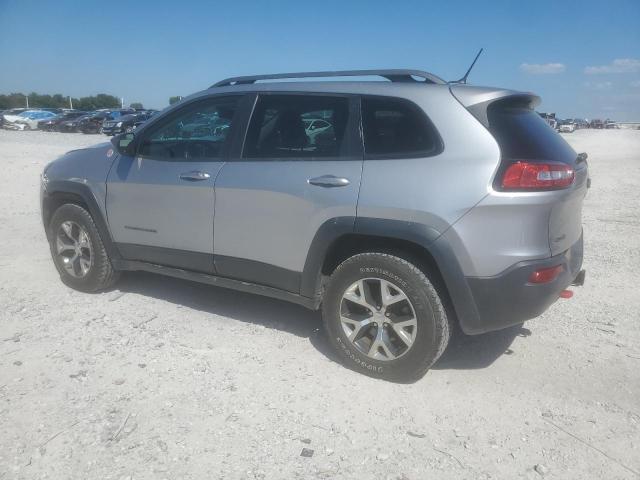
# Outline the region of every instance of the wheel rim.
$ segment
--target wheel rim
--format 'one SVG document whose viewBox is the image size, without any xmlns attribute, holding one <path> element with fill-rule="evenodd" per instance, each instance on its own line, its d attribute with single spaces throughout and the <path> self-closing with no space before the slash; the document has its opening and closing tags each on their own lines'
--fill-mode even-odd
<svg viewBox="0 0 640 480">
<path fill-rule="evenodd" d="M 56 237 L 56 250 L 60 261 L 67 273 L 76 278 L 81 278 L 86 276 L 89 272 L 93 262 L 93 258 L 91 242 L 87 231 L 77 223 L 72 221 L 64 221 L 59 228 Z"/>
<path fill-rule="evenodd" d="M 368 357 L 379 361 L 391 361 L 407 354 L 414 344 L 417 332 L 417 319 L 413 305 L 402 289 L 393 283 L 380 278 L 364 278 L 354 283 L 346 289 L 342 297 L 340 307 L 340 318 L 342 329 L 350 343 L 362 353 Z"/>
</svg>

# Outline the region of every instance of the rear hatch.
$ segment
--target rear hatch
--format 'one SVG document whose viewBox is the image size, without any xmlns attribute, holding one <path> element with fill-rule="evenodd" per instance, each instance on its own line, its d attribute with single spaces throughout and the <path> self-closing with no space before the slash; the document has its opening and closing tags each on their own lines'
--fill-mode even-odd
<svg viewBox="0 0 640 480">
<path fill-rule="evenodd" d="M 568 249 L 581 238 L 582 230 L 582 204 L 588 185 L 588 168 L 585 155 L 578 155 L 568 143 L 536 113 L 535 108 L 540 99 L 534 95 L 508 91 L 494 91 L 492 95 L 487 95 L 487 89 L 477 89 L 482 94 L 475 96 L 463 86 L 452 86 L 451 90 L 454 95 L 492 134 L 499 145 L 501 152 L 501 164 L 494 181 L 494 189 L 528 192 L 541 192 L 550 197 L 549 230 L 549 244 L 552 255 L 560 254 Z M 513 164 L 537 166 L 549 166 L 565 175 L 572 175 L 573 181 L 568 185 L 560 183 L 555 186 L 545 185 L 528 185 L 524 188 L 506 188 L 504 183 L 505 175 Z M 549 175 L 556 172 L 544 172 Z M 480 102 L 474 102 L 474 97 Z M 487 100 L 487 96 L 494 97 Z"/>
</svg>

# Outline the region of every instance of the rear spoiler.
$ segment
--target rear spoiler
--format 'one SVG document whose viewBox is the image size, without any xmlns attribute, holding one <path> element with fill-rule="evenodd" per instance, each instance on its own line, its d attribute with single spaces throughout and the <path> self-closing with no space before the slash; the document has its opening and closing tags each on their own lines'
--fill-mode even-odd
<svg viewBox="0 0 640 480">
<path fill-rule="evenodd" d="M 502 104 L 524 108 L 535 109 L 541 102 L 541 98 L 533 93 L 487 87 L 479 87 L 463 85 L 450 85 L 450 92 L 476 119 L 486 127 L 489 127 L 487 115 L 487 111 L 488 107 L 498 101 Z"/>
</svg>

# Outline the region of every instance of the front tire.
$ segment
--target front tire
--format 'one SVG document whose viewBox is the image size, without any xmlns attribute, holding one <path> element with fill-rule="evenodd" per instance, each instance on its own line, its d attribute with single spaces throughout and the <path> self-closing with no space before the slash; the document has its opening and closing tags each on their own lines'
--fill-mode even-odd
<svg viewBox="0 0 640 480">
<path fill-rule="evenodd" d="M 119 272 L 114 270 L 97 228 L 89 212 L 77 204 L 64 204 L 56 210 L 49 225 L 48 235 L 51 253 L 57 270 L 63 283 L 72 288 L 85 292 L 94 292 L 108 288 L 114 284 L 119 278 Z"/>
<path fill-rule="evenodd" d="M 449 320 L 437 291 L 425 273 L 408 261 L 400 257 L 382 253 L 362 253 L 345 260 L 332 274 L 324 297 L 322 311 L 325 328 L 330 342 L 346 366 L 374 377 L 401 382 L 414 381 L 422 377 L 443 353 L 448 343 L 450 332 Z"/>
</svg>

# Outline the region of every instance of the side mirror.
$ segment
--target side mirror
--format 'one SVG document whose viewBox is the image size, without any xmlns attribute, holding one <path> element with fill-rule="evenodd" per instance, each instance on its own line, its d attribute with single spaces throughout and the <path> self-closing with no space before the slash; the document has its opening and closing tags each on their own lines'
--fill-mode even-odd
<svg viewBox="0 0 640 480">
<path fill-rule="evenodd" d="M 134 133 L 123 133 L 115 136 L 111 139 L 111 143 L 120 154 L 132 156 L 134 153 L 134 141 L 135 137 Z"/>
</svg>

